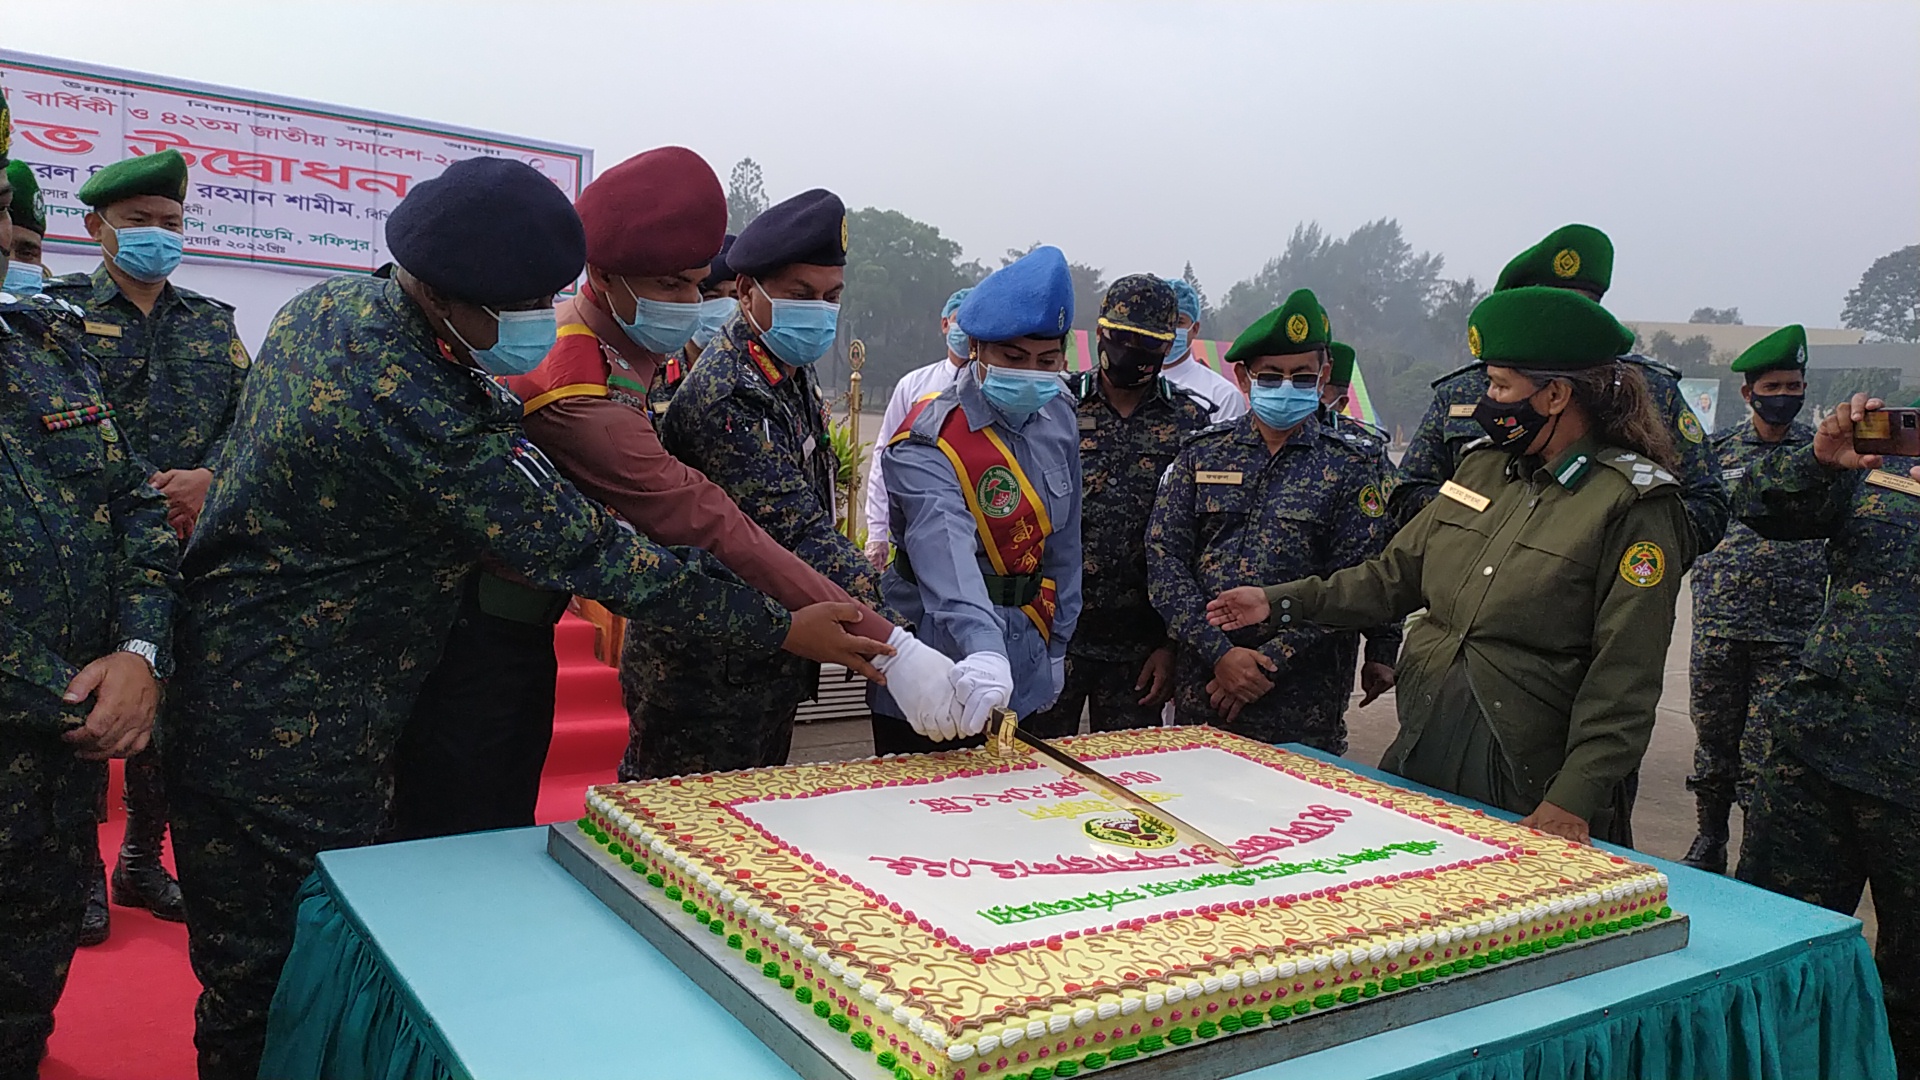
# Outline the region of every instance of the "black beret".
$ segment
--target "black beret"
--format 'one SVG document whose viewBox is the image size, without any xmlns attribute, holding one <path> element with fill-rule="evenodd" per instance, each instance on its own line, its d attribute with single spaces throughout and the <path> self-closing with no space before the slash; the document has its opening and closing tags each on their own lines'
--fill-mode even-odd
<svg viewBox="0 0 1920 1080">
<path fill-rule="evenodd" d="M 552 181 L 528 165 L 515 160 L 481 157 L 457 161 L 437 177 L 415 185 L 389 216 L 385 228 L 386 245 L 397 263 L 416 277 L 449 297 L 474 304 L 493 305 L 524 302 L 556 293 L 576 280 L 586 263 L 586 243 L 582 224 L 569 200 Z"/>
<path fill-rule="evenodd" d="M 847 248 L 847 218 L 843 201 L 826 189 L 813 189 L 788 199 L 765 210 L 740 232 L 726 259 L 737 275 L 756 277 L 795 263 L 823 266 L 845 266 Z"/>
<path fill-rule="evenodd" d="M 729 262 L 729 253 L 737 238 L 734 233 L 725 235 L 721 248 L 711 261 L 708 276 L 700 283 L 703 290 L 712 289 L 723 283 L 732 281 L 737 275 Z"/>
</svg>

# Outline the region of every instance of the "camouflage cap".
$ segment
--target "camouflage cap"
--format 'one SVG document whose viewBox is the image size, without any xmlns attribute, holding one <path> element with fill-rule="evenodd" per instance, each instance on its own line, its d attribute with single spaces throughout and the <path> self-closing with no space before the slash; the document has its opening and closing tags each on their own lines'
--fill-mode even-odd
<svg viewBox="0 0 1920 1080">
<path fill-rule="evenodd" d="M 1178 302 L 1174 291 L 1166 282 L 1154 275 L 1133 274 L 1115 281 L 1103 298 L 1097 325 L 1102 329 L 1129 332 L 1158 341 L 1172 341 L 1178 314 Z"/>
<path fill-rule="evenodd" d="M 1283 304 L 1258 320 L 1237 338 L 1227 351 L 1225 358 L 1230 363 L 1246 363 L 1256 357 L 1296 354 L 1326 348 L 1331 340 L 1328 315 L 1311 290 L 1300 289 L 1292 293 Z"/>
<path fill-rule="evenodd" d="M 34 172 L 27 162 L 16 160 L 6 164 L 6 173 L 13 192 L 9 215 L 14 226 L 44 236 L 46 229 L 45 204 Z"/>
<path fill-rule="evenodd" d="M 85 205 L 98 210 L 128 198 L 153 195 L 184 203 L 188 184 L 188 166 L 178 150 L 169 149 L 158 153 L 134 156 L 104 167 L 90 177 L 79 189 L 77 197 Z"/>
<path fill-rule="evenodd" d="M 1553 231 L 1535 245 L 1520 253 L 1503 268 L 1496 282 L 1495 291 L 1534 286 L 1587 289 L 1602 297 L 1610 286 L 1614 254 L 1613 245 L 1605 233 L 1588 225 L 1570 224 Z"/>
<path fill-rule="evenodd" d="M 1790 324 L 1767 335 L 1742 352 L 1730 367 L 1733 372 L 1742 374 L 1772 370 L 1804 370 L 1807 365 L 1807 340 L 1804 328 L 1801 324 Z"/>
</svg>

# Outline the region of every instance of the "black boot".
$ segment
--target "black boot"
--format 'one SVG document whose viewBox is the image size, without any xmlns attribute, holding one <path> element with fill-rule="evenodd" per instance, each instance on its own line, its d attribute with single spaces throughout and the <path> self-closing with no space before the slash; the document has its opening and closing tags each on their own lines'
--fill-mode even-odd
<svg viewBox="0 0 1920 1080">
<path fill-rule="evenodd" d="M 1730 807 L 1728 803 L 1698 799 L 1697 810 L 1699 831 L 1688 851 L 1680 861 L 1687 866 L 1717 874 L 1725 874 L 1728 866 L 1728 848 L 1729 835 L 1728 816 Z"/>
<path fill-rule="evenodd" d="M 184 907 L 177 882 L 167 873 L 161 861 L 162 842 L 165 834 L 164 796 L 160 780 L 157 757 L 150 749 L 128 760 L 126 770 L 126 797 L 127 819 L 124 840 L 111 881 L 113 903 L 123 906 L 145 908 L 160 920 L 185 922 Z"/>
<path fill-rule="evenodd" d="M 96 946 L 108 941 L 110 929 L 110 913 L 107 900 L 107 885 L 105 868 L 97 853 L 89 876 L 89 891 L 82 922 L 78 944 L 84 947 Z"/>
</svg>

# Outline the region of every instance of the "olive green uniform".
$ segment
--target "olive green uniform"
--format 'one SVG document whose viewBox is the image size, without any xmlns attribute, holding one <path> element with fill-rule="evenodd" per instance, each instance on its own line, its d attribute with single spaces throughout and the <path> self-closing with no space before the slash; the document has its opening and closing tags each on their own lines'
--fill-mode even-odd
<svg viewBox="0 0 1920 1080">
<path fill-rule="evenodd" d="M 1467 453 L 1452 483 L 1399 533 L 1379 557 L 1332 575 L 1268 587 L 1273 626 L 1306 620 L 1339 629 L 1358 629 L 1398 620 L 1424 607 L 1428 612 L 1410 624 L 1397 668 L 1400 734 L 1380 763 L 1390 772 L 1524 814 L 1546 801 L 1588 820 L 1599 838 L 1630 844 L 1630 784 L 1651 735 L 1680 583 L 1680 568 L 1694 556 L 1679 483 L 1667 470 L 1632 453 L 1583 439 L 1550 463 L 1484 448 Z"/>
</svg>

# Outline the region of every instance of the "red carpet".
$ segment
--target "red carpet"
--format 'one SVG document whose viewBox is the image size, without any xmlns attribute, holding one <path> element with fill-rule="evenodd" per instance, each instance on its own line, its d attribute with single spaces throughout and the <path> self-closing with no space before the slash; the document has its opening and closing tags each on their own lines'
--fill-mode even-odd
<svg viewBox="0 0 1920 1080">
<path fill-rule="evenodd" d="M 191 1080 L 195 1071 L 191 1038 L 193 1004 L 200 988 L 187 962 L 185 927 L 153 919 L 146 911 L 112 908 L 112 936 L 105 945 L 79 951 L 60 1007 L 49 1059 L 42 1066 L 43 1080 Z M 610 781 L 626 742 L 627 725 L 615 671 L 593 659 L 593 625 L 569 615 L 559 625 L 556 644 L 560 667 L 554 740 L 543 778 L 538 816 L 541 823 L 577 818 L 584 787 Z M 101 850 L 110 869 L 124 824 L 119 793 L 121 770 L 114 764 L 109 799 L 111 820 L 100 829 Z"/>
</svg>

